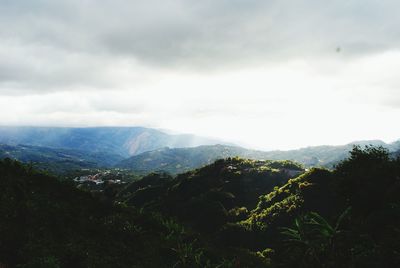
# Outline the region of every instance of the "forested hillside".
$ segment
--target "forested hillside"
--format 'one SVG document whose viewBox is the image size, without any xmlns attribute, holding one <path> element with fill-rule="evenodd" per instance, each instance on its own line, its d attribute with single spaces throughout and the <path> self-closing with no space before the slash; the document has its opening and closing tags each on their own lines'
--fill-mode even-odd
<svg viewBox="0 0 400 268">
<path fill-rule="evenodd" d="M 271 179 L 268 168 L 259 170 L 253 166 L 256 162 L 235 159 L 216 162 L 202 169 L 179 176 L 173 180 L 160 177 L 138 187 L 134 183 L 121 193 L 127 204 L 161 212 L 165 215 L 177 217 L 180 221 L 200 232 L 226 252 L 249 252 L 261 260 L 267 267 L 397 267 L 400 263 L 399 249 L 400 233 L 397 227 L 400 223 L 400 199 L 398 194 L 400 190 L 400 160 L 391 158 L 387 150 L 380 147 L 353 148 L 348 159 L 343 161 L 332 171 L 321 169 L 313 169 L 284 183 Z M 271 182 L 267 187 L 259 187 L 264 182 Z M 258 195 L 257 199 L 245 199 Z M 267 173 L 259 172 L 264 169 Z"/>
<path fill-rule="evenodd" d="M 30 167 L 8 159 L 0 162 L 0 264 L 9 267 L 357 267 L 398 267 L 400 263 L 400 195 L 400 159 L 391 157 L 386 149 L 379 147 L 354 147 L 349 158 L 341 162 L 332 170 L 316 168 L 304 171 L 296 163 L 289 161 L 261 161 L 232 158 L 217 161 L 205 167 L 172 177 L 164 173 L 154 173 L 127 185 L 118 192 L 111 195 L 99 192 L 92 193 L 76 189 L 74 185 L 37 172 Z"/>
<path fill-rule="evenodd" d="M 72 268 L 147 267 L 228 267 L 229 262 L 210 248 L 199 238 L 198 234 L 186 229 L 174 220 L 149 211 L 138 210 L 132 207 L 113 204 L 112 200 L 87 193 L 77 189 L 71 184 L 60 182 L 55 178 L 37 172 L 10 159 L 0 160 L 0 267 L 53 268 L 61 267 Z"/>
<path fill-rule="evenodd" d="M 305 171 L 297 164 L 289 161 L 259 161 L 236 158 L 229 158 L 224 160 L 219 160 L 203 168 L 182 174 L 174 178 L 161 174 L 152 174 L 137 182 L 132 183 L 119 193 L 118 199 L 126 204 L 154 209 L 157 211 L 164 212 L 200 229 L 217 230 L 223 225 L 230 221 L 244 216 L 248 213 L 247 209 L 255 206 L 261 194 L 270 192 L 276 186 L 282 185 L 290 178 Z"/>
<path fill-rule="evenodd" d="M 350 158 L 340 163 L 333 172 L 319 169 L 314 169 L 295 179 L 291 179 L 288 183 L 268 194 L 260 197 L 259 203 L 246 220 L 240 223 L 246 230 L 256 233 L 260 239 L 259 246 L 263 245 L 269 248 L 264 252 L 271 255 L 277 265 L 304 267 L 397 267 L 400 263 L 400 255 L 398 251 L 400 247 L 400 232 L 397 227 L 400 223 L 400 198 L 398 194 L 400 190 L 400 159 L 390 159 L 386 149 L 369 147 L 363 150 L 356 146 L 351 153 Z"/>
</svg>

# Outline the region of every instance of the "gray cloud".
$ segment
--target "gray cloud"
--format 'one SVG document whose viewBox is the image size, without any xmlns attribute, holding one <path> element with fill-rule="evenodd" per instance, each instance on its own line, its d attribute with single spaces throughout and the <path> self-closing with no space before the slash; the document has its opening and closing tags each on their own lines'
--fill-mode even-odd
<svg viewBox="0 0 400 268">
<path fill-rule="evenodd" d="M 379 1 L 375 0 L 357 1 L 333 1 L 327 2 L 310 0 L 288 1 L 236 0 L 207 0 L 203 1 L 185 0 L 157 1 L 90 0 L 86 1 L 71 0 L 65 1 L 44 0 L 38 1 L 22 1 L 0 0 L 0 93 L 72 89 L 84 86 L 95 88 L 119 88 L 119 80 L 111 70 L 118 67 L 119 61 L 127 61 L 151 68 L 206 70 L 217 68 L 227 69 L 250 64 L 264 64 L 282 62 L 295 58 L 336 57 L 336 48 L 340 47 L 342 57 L 351 57 L 400 48 L 400 19 L 397 14 L 400 7 L 399 1 Z M 135 72 L 135 66 L 128 71 Z M 134 78 L 131 82 L 135 86 Z"/>
</svg>

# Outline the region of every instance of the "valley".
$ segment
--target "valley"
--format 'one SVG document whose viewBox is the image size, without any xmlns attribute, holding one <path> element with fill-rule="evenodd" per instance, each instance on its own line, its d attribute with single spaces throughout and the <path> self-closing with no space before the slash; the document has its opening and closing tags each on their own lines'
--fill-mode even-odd
<svg viewBox="0 0 400 268">
<path fill-rule="evenodd" d="M 400 149 L 400 141 L 387 144 L 378 140 L 360 141 L 338 146 L 317 146 L 285 151 L 264 151 L 248 149 L 219 141 L 186 134 L 170 135 L 157 130 L 139 127 L 127 128 L 123 127 L 101 128 L 69 128 L 1 127 L 0 132 L 0 158 L 7 157 L 32 164 L 37 168 L 52 173 L 65 176 L 69 173 L 78 173 L 83 169 L 126 169 L 141 176 L 153 172 L 165 172 L 175 175 L 208 165 L 219 159 L 237 156 L 243 158 L 257 160 L 288 160 L 296 162 L 307 168 L 314 167 L 332 168 L 338 163 L 349 156 L 349 152 L 355 145 L 366 146 L 381 146 L 387 149 L 393 154 Z"/>
<path fill-rule="evenodd" d="M 398 192 L 400 188 L 398 181 L 400 175 L 399 142 L 388 144 L 378 141 L 364 141 L 341 146 L 321 146 L 289 151 L 275 151 L 267 152 L 247 149 L 232 145 L 206 144 L 195 147 L 172 148 L 164 146 L 130 156 L 114 153 L 124 151 L 123 141 L 116 141 L 85 152 L 83 144 L 67 148 L 47 147 L 36 145 L 0 144 L 0 265 L 14 267 L 249 267 L 319 267 L 321 260 L 329 267 L 377 266 L 383 264 L 387 267 L 394 267 L 400 260 L 398 253 L 400 234 L 394 226 L 400 225 Z M 93 134 L 91 129 L 89 137 L 80 136 L 80 140 L 90 140 Z M 75 130 L 71 138 L 63 134 L 62 139 L 74 140 Z M 3 141 L 12 139 L 2 132 Z M 141 145 L 136 148 L 154 148 L 149 146 Z M 111 152 L 100 148 L 114 148 Z"/>
<path fill-rule="evenodd" d="M 399 224 L 399 189 L 400 164 L 399 159 L 391 158 L 387 150 L 380 147 L 355 147 L 350 153 L 350 157 L 341 162 L 332 170 L 320 168 L 305 169 L 293 161 L 252 160 L 235 157 L 218 160 L 206 166 L 174 176 L 164 173 L 152 173 L 135 179 L 121 170 L 102 170 L 93 171 L 85 170 L 73 180 L 48 175 L 8 158 L 0 161 L 0 213 L 0 264 L 15 267 L 112 267 L 182 267 L 239 267 L 280 267 L 318 267 L 321 261 L 333 264 L 326 267 L 350 267 L 355 264 L 394 267 L 400 260 L 397 252 L 400 235 L 394 227 Z"/>
</svg>

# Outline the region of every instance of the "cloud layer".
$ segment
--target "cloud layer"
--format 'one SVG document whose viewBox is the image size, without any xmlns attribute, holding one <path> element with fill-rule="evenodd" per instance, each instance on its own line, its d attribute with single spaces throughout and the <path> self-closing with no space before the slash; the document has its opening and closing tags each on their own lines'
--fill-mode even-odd
<svg viewBox="0 0 400 268">
<path fill-rule="evenodd" d="M 400 5 L 398 1 L 359 0 L 326 2 L 310 0 L 287 1 L 235 0 L 210 0 L 130 1 L 116 0 L 22 1 L 0 0 L 0 124 L 81 125 L 143 125 L 195 132 L 211 136 L 218 136 L 260 147 L 280 148 L 322 143 L 338 143 L 360 138 L 376 138 L 393 139 L 400 136 L 400 129 L 392 126 L 388 120 L 384 125 L 381 118 L 391 119 L 399 115 L 400 102 L 398 70 L 400 66 L 400 18 L 397 14 Z M 287 134 L 313 120 L 322 123 L 311 126 L 302 134 Z M 321 127 L 331 130 L 346 128 L 349 134 L 337 135 L 322 131 Z M 375 131 L 374 124 L 379 125 L 382 131 Z"/>
</svg>

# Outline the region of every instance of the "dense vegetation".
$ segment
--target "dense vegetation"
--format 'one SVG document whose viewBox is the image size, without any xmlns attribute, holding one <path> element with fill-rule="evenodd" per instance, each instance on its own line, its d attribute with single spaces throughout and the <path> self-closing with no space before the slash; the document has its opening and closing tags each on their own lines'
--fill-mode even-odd
<svg viewBox="0 0 400 268">
<path fill-rule="evenodd" d="M 208 251 L 195 233 L 192 233 L 173 220 L 155 213 L 148 213 L 144 211 L 119 205 L 113 205 L 108 199 L 95 197 L 89 193 L 80 191 L 70 184 L 60 182 L 53 177 L 39 173 L 15 161 L 7 159 L 0 162 L 0 267 L 33 267 L 37 268 L 74 267 L 212 267 L 224 267 L 230 263 L 220 256 Z"/>
<path fill-rule="evenodd" d="M 0 162 L 0 263 L 14 267 L 399 267 L 400 263 L 400 169 L 400 160 L 381 147 L 355 147 L 350 153 L 349 158 L 341 162 L 332 170 L 314 168 L 304 173 L 296 163 L 288 161 L 260 161 L 231 158 L 220 160 L 202 168 L 173 177 L 165 173 L 151 174 L 136 182 L 131 183 L 115 195 L 95 195 L 81 191 L 69 184 L 39 173 L 14 161 L 6 160 Z"/>
<path fill-rule="evenodd" d="M 137 182 L 132 183 L 119 193 L 118 197 L 120 201 L 139 207 L 156 210 L 175 217 L 199 229 L 215 231 L 228 222 L 247 216 L 247 209 L 255 206 L 259 195 L 271 191 L 275 186 L 284 184 L 291 176 L 304 172 L 298 164 L 288 161 L 264 161 L 246 160 L 238 158 L 229 158 L 225 160 L 219 160 L 210 165 L 203 168 L 179 175 L 175 179 L 164 174 L 152 174 Z"/>
<path fill-rule="evenodd" d="M 273 173 L 265 173 L 255 180 L 251 172 L 247 173 L 249 165 L 254 167 L 256 161 L 234 159 L 219 161 L 202 169 L 178 176 L 175 180 L 169 180 L 162 176 L 157 178 L 152 177 L 153 183 L 132 188 L 133 192 L 130 197 L 124 196 L 128 204 L 155 210 L 167 215 L 177 217 L 180 221 L 201 233 L 216 245 L 228 252 L 236 252 L 238 259 L 242 258 L 239 252 L 245 252 L 258 258 L 265 266 L 288 267 L 397 267 L 400 263 L 400 232 L 398 228 L 400 221 L 400 198 L 398 194 L 400 189 L 400 159 L 390 158 L 388 151 L 381 147 L 353 148 L 349 158 L 339 163 L 333 171 L 315 168 L 269 191 L 268 187 L 279 185 L 279 181 L 270 180 Z M 234 187 L 229 187 L 220 182 L 223 177 L 230 181 L 237 179 Z M 272 183 L 267 187 L 258 187 L 263 178 Z M 259 195 L 258 201 L 247 199 Z M 225 171 L 232 166 L 231 173 Z M 240 175 L 235 177 L 237 171 Z"/>
<path fill-rule="evenodd" d="M 279 266 L 314 267 L 397 267 L 400 263 L 400 231 L 398 227 L 400 223 L 400 198 L 399 194 L 400 186 L 400 159 L 390 159 L 387 151 L 382 148 L 367 147 L 363 150 L 356 146 L 351 153 L 350 158 L 340 163 L 332 173 L 325 170 L 315 169 L 295 179 L 291 179 L 287 184 L 266 195 L 260 197 L 260 201 L 247 220 L 243 221 L 241 225 L 262 237 L 262 243 L 269 248 L 266 252 L 270 254 L 275 253 L 272 258 L 275 264 Z"/>
</svg>

